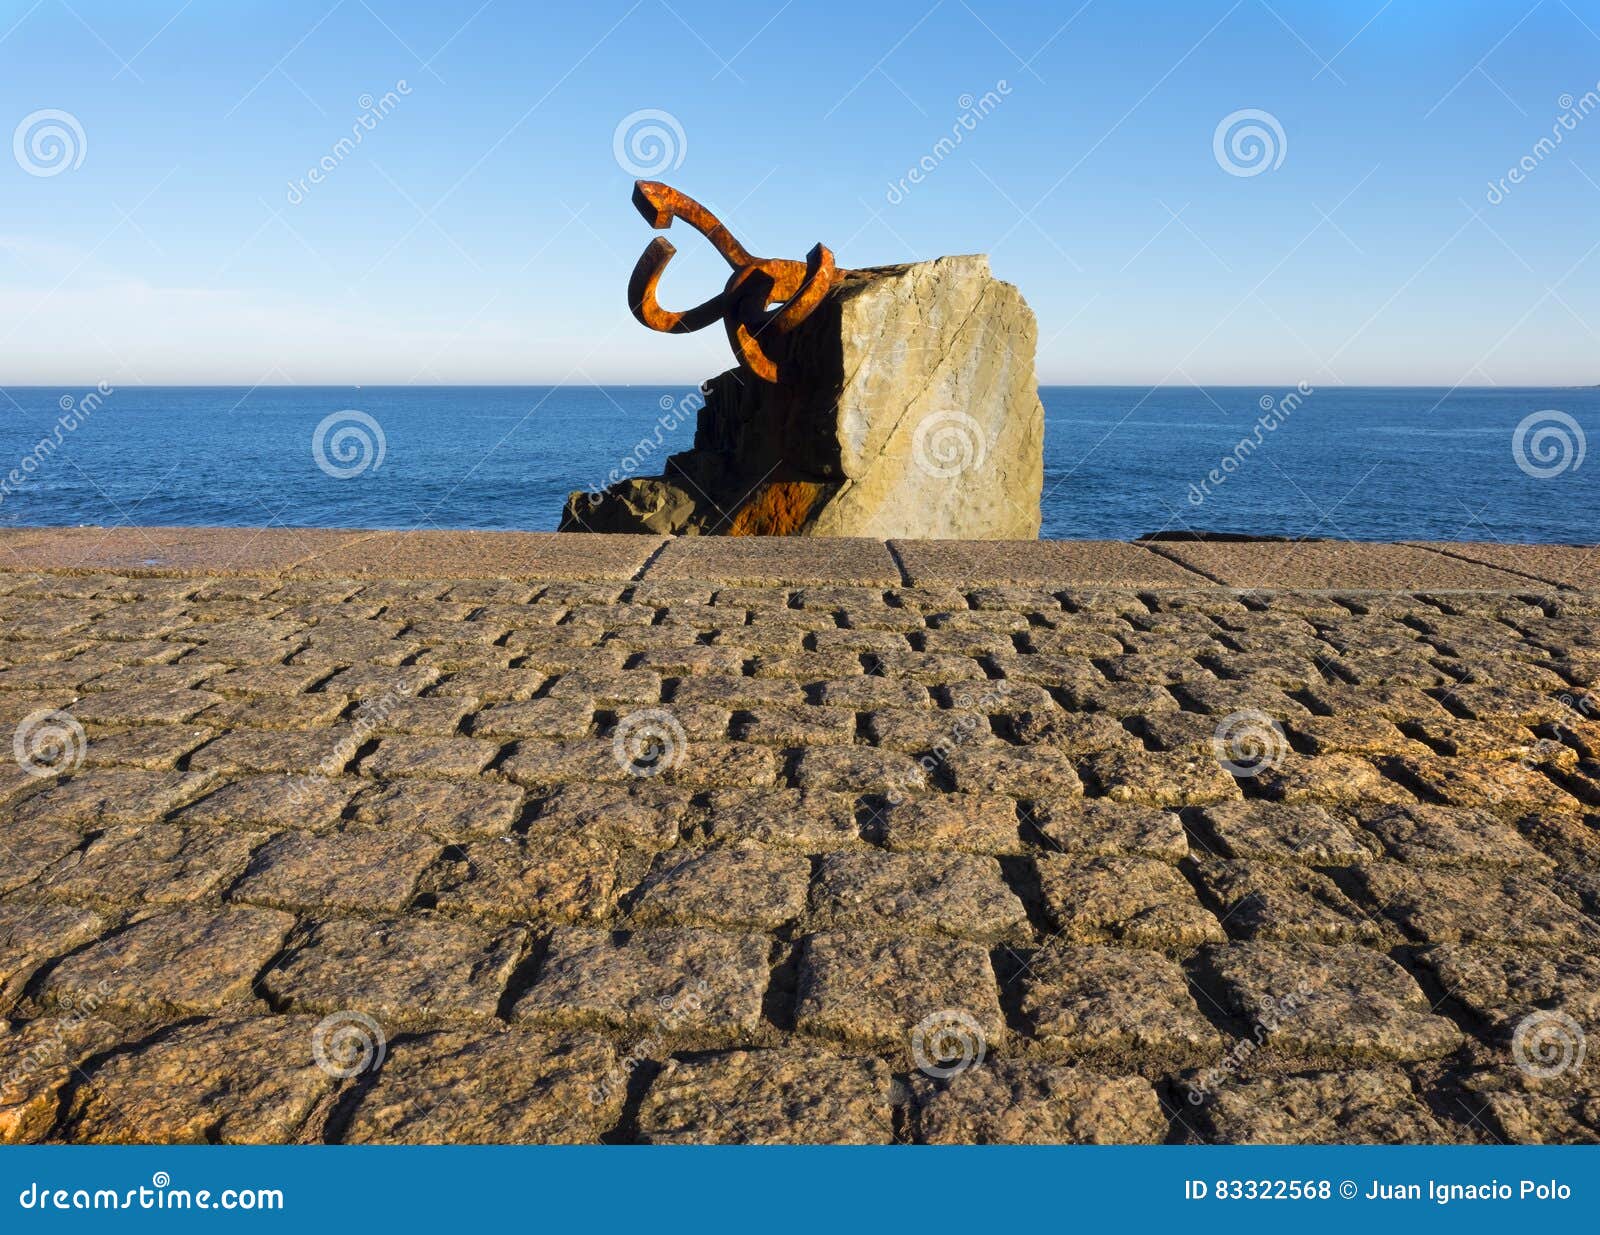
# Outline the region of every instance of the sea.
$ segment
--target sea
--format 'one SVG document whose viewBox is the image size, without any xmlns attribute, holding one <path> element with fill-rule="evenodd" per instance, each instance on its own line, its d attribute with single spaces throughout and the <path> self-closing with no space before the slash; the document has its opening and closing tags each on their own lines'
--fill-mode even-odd
<svg viewBox="0 0 1600 1235">
<path fill-rule="evenodd" d="M 0 387 L 0 527 L 120 524 L 554 530 L 569 491 L 598 488 L 621 475 L 659 473 L 665 455 L 692 446 L 697 391 L 689 386 L 538 387 L 117 387 Z M 1046 417 L 1042 535 L 1051 538 L 1131 538 L 1153 534 L 1219 533 L 1368 540 L 1447 539 L 1588 544 L 1600 540 L 1600 456 L 1600 388 L 1044 387 L 1040 392 Z M 968 445 L 968 463 L 981 468 L 982 440 Z"/>
</svg>

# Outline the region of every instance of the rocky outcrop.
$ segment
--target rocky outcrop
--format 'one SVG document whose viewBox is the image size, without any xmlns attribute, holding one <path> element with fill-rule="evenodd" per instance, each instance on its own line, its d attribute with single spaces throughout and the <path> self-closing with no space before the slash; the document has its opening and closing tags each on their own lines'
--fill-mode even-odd
<svg viewBox="0 0 1600 1235">
<path fill-rule="evenodd" d="M 1036 321 L 1016 287 L 995 279 L 982 255 L 847 272 L 819 308 L 789 337 L 791 366 L 799 379 L 781 385 L 761 381 L 740 367 L 707 382 L 692 450 L 668 457 L 663 476 L 629 479 L 600 492 L 572 493 L 562 519 L 562 530 L 670 533 L 1012 539 L 1038 536 L 1042 479 L 1043 414 L 1034 373 Z"/>
</svg>

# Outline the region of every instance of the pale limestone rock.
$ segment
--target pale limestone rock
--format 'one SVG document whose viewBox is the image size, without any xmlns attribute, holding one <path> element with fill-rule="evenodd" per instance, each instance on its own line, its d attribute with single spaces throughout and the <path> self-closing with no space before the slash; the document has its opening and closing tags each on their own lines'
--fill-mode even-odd
<svg viewBox="0 0 1600 1235">
<path fill-rule="evenodd" d="M 994 278 L 983 255 L 853 271 L 791 338 L 794 382 L 770 386 L 735 368 L 708 382 L 692 451 L 669 457 L 664 477 L 632 479 L 599 494 L 573 493 L 563 518 L 563 529 L 580 530 L 987 539 L 1033 538 L 1039 531 L 1044 417 L 1034 374 L 1036 321 L 1017 289 Z"/>
</svg>

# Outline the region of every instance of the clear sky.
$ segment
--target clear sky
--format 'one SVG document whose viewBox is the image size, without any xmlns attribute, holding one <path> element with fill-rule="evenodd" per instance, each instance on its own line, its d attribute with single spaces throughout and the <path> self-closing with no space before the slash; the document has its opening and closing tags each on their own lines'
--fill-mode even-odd
<svg viewBox="0 0 1600 1235">
<path fill-rule="evenodd" d="M 1600 90 L 1600 1 L 1139 0 L 870 0 L 394 3 L 390 0 L 8 0 L 0 5 L 0 137 L 13 136 L 11 158 L 0 155 L 0 383 L 587 383 L 696 380 L 730 363 L 720 329 L 687 338 L 648 333 L 625 313 L 626 276 L 651 233 L 628 203 L 634 164 L 702 199 L 757 253 L 798 258 L 821 239 L 846 267 L 986 251 L 998 275 L 1019 285 L 1040 319 L 1040 379 L 1051 383 L 1588 384 L 1600 381 L 1600 113 L 1578 117 Z M 704 299 L 727 274 L 696 235 L 673 232 L 681 253 L 662 290 L 669 305 Z M 618 125 L 637 112 L 662 113 L 667 149 L 631 145 Z"/>
</svg>

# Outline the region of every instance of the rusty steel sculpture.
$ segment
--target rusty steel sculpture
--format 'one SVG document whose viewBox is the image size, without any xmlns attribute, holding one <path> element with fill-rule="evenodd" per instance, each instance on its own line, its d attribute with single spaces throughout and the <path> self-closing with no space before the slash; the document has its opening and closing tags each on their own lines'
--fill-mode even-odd
<svg viewBox="0 0 1600 1235">
<path fill-rule="evenodd" d="M 710 210 L 686 195 L 660 182 L 640 180 L 635 183 L 632 202 L 652 228 L 665 229 L 678 218 L 702 233 L 733 270 L 722 292 L 697 306 L 678 313 L 662 308 L 656 297 L 657 286 L 677 248 L 663 236 L 650 241 L 635 267 L 628 285 L 629 308 L 637 320 L 653 330 L 670 333 L 696 332 L 721 319 L 733 350 L 753 374 L 773 384 L 787 379 L 785 338 L 812 313 L 845 271 L 835 267 L 832 251 L 820 243 L 812 248 L 804 262 L 784 259 L 758 258 L 749 253 Z"/>
</svg>

